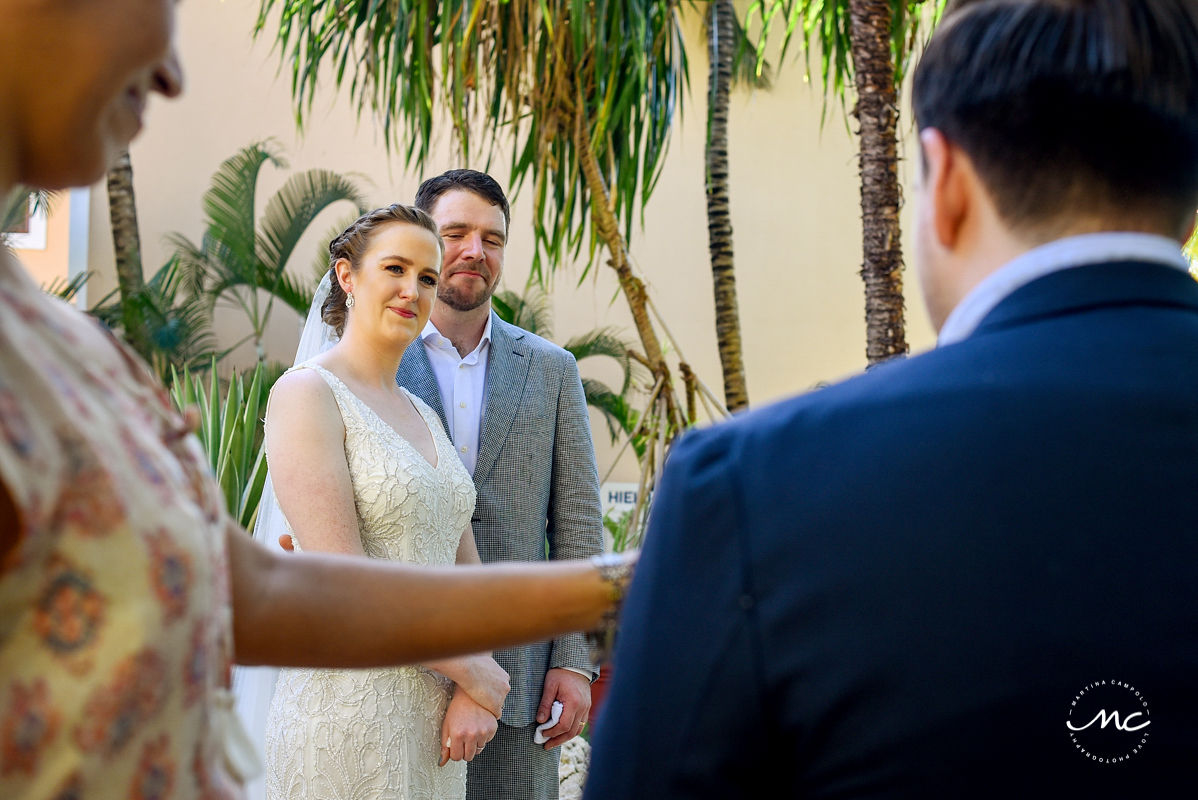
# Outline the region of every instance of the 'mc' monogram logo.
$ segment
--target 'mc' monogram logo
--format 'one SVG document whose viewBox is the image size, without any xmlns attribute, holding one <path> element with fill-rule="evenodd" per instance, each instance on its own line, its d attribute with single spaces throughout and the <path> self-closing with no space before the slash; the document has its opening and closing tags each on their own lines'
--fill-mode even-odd
<svg viewBox="0 0 1198 800">
<path fill-rule="evenodd" d="M 1128 714 L 1126 720 L 1120 722 L 1119 711 L 1113 711 L 1108 714 L 1105 709 L 1100 709 L 1091 721 L 1079 727 L 1075 727 L 1070 720 L 1066 722 L 1070 730 L 1077 731 L 1085 730 L 1095 723 L 1100 723 L 1100 728 L 1105 728 L 1112 723 L 1115 729 L 1127 732 L 1133 732 L 1148 726 L 1152 721 L 1147 720 L 1137 725 L 1132 725 L 1132 719 L 1142 716 L 1140 712 L 1135 712 Z"/>
<path fill-rule="evenodd" d="M 1127 683 L 1115 680 L 1103 680 L 1086 685 L 1078 692 L 1071 703 L 1066 725 L 1072 744 L 1083 756 L 1094 763 L 1105 764 L 1120 763 L 1139 753 L 1148 742 L 1151 722 L 1147 700 L 1139 690 Z"/>
</svg>

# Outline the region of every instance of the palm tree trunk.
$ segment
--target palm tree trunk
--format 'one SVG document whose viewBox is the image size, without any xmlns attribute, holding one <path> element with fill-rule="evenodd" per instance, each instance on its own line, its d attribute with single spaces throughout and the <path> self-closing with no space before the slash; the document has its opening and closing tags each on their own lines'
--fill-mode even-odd
<svg viewBox="0 0 1198 800">
<path fill-rule="evenodd" d="M 899 211 L 902 201 L 897 172 L 897 126 L 899 114 L 890 39 L 892 14 L 889 0 L 849 0 L 852 56 L 858 101 L 854 114 L 859 124 L 862 223 L 863 227 L 863 264 L 861 274 L 865 284 L 868 363 L 872 365 L 908 351 L 905 332 Z"/>
<path fill-rule="evenodd" d="M 673 391 L 669 368 L 665 360 L 661 345 L 649 314 L 646 290 L 642 281 L 633 273 L 627 258 L 627 249 L 611 204 L 610 196 L 590 144 L 584 101 L 578 96 L 574 109 L 574 140 L 580 165 L 591 197 L 591 211 L 592 223 L 607 247 L 610 257 L 608 264 L 617 272 L 618 281 L 629 305 L 648 365 L 656 380 L 662 381 L 662 395 L 666 398 L 668 421 L 676 433 L 686 426 Z"/>
<path fill-rule="evenodd" d="M 128 151 L 122 151 L 107 174 L 107 186 L 116 271 L 121 307 L 124 338 L 143 358 L 149 359 L 150 354 L 138 298 L 144 291 L 144 283 L 131 163 Z"/>
<path fill-rule="evenodd" d="M 735 11 L 731 0 L 715 0 L 709 14 L 709 91 L 705 178 L 710 257 L 713 280 L 718 349 L 723 373 L 725 405 L 731 412 L 748 406 L 748 397 L 743 359 L 734 267 L 729 189 L 728 126 L 730 88 L 735 47 L 733 17 Z"/>
</svg>

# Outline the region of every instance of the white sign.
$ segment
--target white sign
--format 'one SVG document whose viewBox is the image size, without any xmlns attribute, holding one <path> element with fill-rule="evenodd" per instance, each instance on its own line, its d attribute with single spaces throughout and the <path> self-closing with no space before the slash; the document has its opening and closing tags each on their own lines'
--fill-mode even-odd
<svg viewBox="0 0 1198 800">
<path fill-rule="evenodd" d="M 600 489 L 602 510 L 605 516 L 619 517 L 622 513 L 632 511 L 636 504 L 639 484 L 634 482 L 608 482 L 601 485 Z"/>
</svg>

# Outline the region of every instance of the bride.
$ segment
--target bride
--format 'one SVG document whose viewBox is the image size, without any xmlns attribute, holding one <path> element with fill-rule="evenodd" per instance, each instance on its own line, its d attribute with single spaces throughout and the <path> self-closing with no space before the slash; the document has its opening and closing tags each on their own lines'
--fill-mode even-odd
<svg viewBox="0 0 1198 800">
<path fill-rule="evenodd" d="M 444 433 L 435 412 L 396 384 L 395 374 L 405 348 L 420 335 L 434 303 L 443 246 L 434 222 L 419 210 L 396 204 L 363 215 L 330 244 L 330 268 L 314 303 L 300 348 L 320 353 L 290 369 L 273 387 L 266 424 L 266 451 L 283 526 L 260 520 L 260 538 L 289 531 L 295 549 L 365 556 L 424 565 L 479 564 L 470 522 L 475 500 L 474 486 Z M 306 797 L 438 799 L 465 798 L 466 765 L 495 734 L 509 678 L 487 653 L 415 666 L 364 670 L 293 668 L 280 670 L 266 725 L 266 793 L 269 800 Z M 362 607 L 359 613 L 383 620 L 407 613 L 404 608 Z"/>
</svg>

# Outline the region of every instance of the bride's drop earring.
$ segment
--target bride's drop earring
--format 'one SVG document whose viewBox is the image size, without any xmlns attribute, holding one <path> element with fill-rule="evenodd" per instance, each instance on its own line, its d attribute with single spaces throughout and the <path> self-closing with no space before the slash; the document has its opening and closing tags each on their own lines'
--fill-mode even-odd
<svg viewBox="0 0 1198 800">
<path fill-rule="evenodd" d="M 353 295 L 351 291 L 350 293 L 347 293 L 347 297 L 345 301 L 345 306 L 348 310 L 354 308 L 355 300 Z"/>
</svg>

